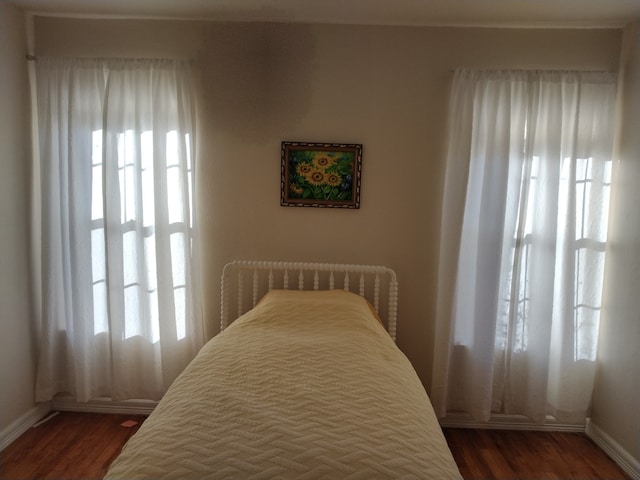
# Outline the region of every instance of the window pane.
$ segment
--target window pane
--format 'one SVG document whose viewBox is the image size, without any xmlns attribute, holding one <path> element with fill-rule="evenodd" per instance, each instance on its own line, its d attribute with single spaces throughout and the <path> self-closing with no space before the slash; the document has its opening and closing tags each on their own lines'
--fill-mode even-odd
<svg viewBox="0 0 640 480">
<path fill-rule="evenodd" d="M 185 243 L 185 237 L 183 233 L 171 234 L 171 254 L 175 307 L 175 311 L 177 338 L 182 340 L 186 335 L 186 311 L 185 313 L 186 303 L 185 297 L 186 293 L 186 273 L 185 269 L 187 261 Z"/>
<path fill-rule="evenodd" d="M 92 269 L 93 291 L 94 332 L 96 334 L 108 331 L 106 281 L 105 247 L 104 238 L 104 228 L 94 228 L 91 232 Z"/>
<path fill-rule="evenodd" d="M 125 338 L 130 338 L 134 336 L 139 336 L 143 335 L 143 331 L 141 323 L 140 312 L 140 303 L 139 290 L 138 286 L 134 284 L 134 285 L 125 286 L 124 293 L 124 309 L 125 323 L 124 327 L 125 333 Z"/>
<path fill-rule="evenodd" d="M 94 220 L 103 218 L 103 177 L 102 173 L 103 169 L 102 160 L 102 130 L 97 130 L 92 133 L 92 202 L 91 206 L 92 214 L 91 218 Z"/>
<path fill-rule="evenodd" d="M 167 192 L 168 212 L 169 224 L 184 222 L 184 210 L 182 186 L 181 182 L 182 178 L 181 172 L 178 167 L 172 167 L 167 169 Z"/>
<path fill-rule="evenodd" d="M 148 227 L 153 225 L 155 221 L 155 212 L 154 173 L 153 150 L 153 133 L 149 131 L 141 133 L 141 179 L 142 201 L 142 210 L 143 226 Z"/>
<path fill-rule="evenodd" d="M 136 148 L 135 133 L 129 130 L 118 136 L 118 156 L 121 210 L 121 221 L 123 224 L 136 218 L 136 187 L 135 180 L 136 174 L 135 170 L 136 156 Z"/>
<path fill-rule="evenodd" d="M 169 131 L 166 136 L 167 193 L 169 223 L 179 223 L 185 221 L 184 215 L 183 180 L 182 167 L 179 161 L 179 146 L 177 131 Z"/>
</svg>

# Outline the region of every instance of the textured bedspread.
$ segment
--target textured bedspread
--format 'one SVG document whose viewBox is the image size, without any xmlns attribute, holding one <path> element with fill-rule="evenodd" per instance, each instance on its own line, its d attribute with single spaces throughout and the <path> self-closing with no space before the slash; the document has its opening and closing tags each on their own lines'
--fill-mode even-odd
<svg viewBox="0 0 640 480">
<path fill-rule="evenodd" d="M 435 417 L 427 396 L 413 368 L 372 314 L 366 301 L 359 296 L 341 291 L 300 292 L 271 291 L 258 305 L 209 342 L 175 382 L 151 415 L 113 463 L 106 478 L 135 479 L 193 478 L 202 479 L 379 479 L 391 478 L 442 479 L 461 478 Z"/>
</svg>

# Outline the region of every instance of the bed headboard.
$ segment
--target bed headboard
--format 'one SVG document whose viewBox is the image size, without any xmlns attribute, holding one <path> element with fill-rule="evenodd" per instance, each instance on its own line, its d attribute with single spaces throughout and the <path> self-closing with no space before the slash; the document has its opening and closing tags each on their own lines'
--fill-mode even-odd
<svg viewBox="0 0 640 480">
<path fill-rule="evenodd" d="M 231 322 L 255 306 L 265 293 L 273 289 L 324 290 L 339 288 L 359 294 L 368 300 L 375 309 L 395 342 L 396 336 L 397 306 L 397 292 L 398 286 L 395 272 L 388 267 L 363 265 L 318 263 L 258 261 L 233 261 L 224 266 L 221 283 L 221 331 L 225 329 Z"/>
</svg>

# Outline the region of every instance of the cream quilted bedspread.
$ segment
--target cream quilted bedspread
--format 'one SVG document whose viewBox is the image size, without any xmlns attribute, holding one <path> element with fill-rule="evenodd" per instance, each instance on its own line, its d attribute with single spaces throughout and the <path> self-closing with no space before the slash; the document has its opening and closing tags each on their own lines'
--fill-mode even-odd
<svg viewBox="0 0 640 480">
<path fill-rule="evenodd" d="M 154 411 L 111 466 L 106 478 L 131 479 L 385 479 L 389 478 L 446 479 L 461 478 L 435 417 L 427 396 L 413 368 L 371 313 L 367 302 L 357 295 L 341 291 L 272 291 L 254 308 L 209 342 L 175 382 Z"/>
</svg>

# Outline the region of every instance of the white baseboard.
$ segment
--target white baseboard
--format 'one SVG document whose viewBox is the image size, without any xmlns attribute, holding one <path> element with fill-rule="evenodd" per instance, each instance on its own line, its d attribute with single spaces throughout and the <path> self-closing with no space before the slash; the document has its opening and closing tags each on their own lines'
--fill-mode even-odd
<svg viewBox="0 0 640 480">
<path fill-rule="evenodd" d="M 59 411 L 89 412 L 96 413 L 126 414 L 135 415 L 149 415 L 155 408 L 158 402 L 149 400 L 131 400 L 116 402 L 112 401 L 110 398 L 104 397 L 97 398 L 85 403 L 78 402 L 72 397 L 54 397 L 52 404 L 52 409 Z"/>
<path fill-rule="evenodd" d="M 44 402 L 36 405 L 10 424 L 0 432 L 0 452 L 8 446 L 20 436 L 50 412 L 51 408 L 50 402 Z"/>
<path fill-rule="evenodd" d="M 640 462 L 636 459 L 623 448 L 613 439 L 609 435 L 588 419 L 585 432 L 589 438 L 590 438 L 603 450 L 634 480 L 640 480 Z"/>
<path fill-rule="evenodd" d="M 492 415 L 489 422 L 480 422 L 473 420 L 468 416 L 463 414 L 450 414 L 439 420 L 441 427 L 446 428 L 496 429 L 511 430 L 550 431 L 579 432 L 585 432 L 584 425 L 578 425 L 564 424 L 559 422 L 554 418 L 549 416 L 544 424 L 538 424 L 533 422 L 524 416 L 518 415 L 514 415 L 498 414 Z"/>
</svg>

